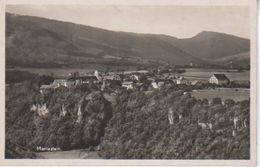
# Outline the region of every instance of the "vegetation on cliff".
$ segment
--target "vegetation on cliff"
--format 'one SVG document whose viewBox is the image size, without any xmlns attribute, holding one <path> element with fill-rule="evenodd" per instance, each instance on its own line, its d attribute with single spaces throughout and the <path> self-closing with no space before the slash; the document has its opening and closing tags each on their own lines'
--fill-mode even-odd
<svg viewBox="0 0 260 167">
<path fill-rule="evenodd" d="M 217 159 L 250 159 L 250 137 L 249 133 L 250 123 L 250 101 L 235 102 L 229 99 L 223 102 L 220 98 L 216 98 L 209 102 L 205 99 L 201 100 L 196 99 L 187 93 L 192 88 L 184 85 L 165 88 L 160 90 L 148 91 L 139 91 L 135 90 L 129 91 L 123 90 L 117 91 L 115 98 L 115 104 L 112 104 L 104 98 L 103 92 L 100 92 L 96 85 L 84 85 L 70 88 L 60 87 L 49 93 L 44 95 L 39 93 L 39 83 L 32 81 L 27 81 L 20 84 L 11 84 L 6 87 L 6 141 L 10 142 L 29 149 L 36 152 L 37 147 L 54 147 L 64 150 L 88 148 L 99 146 L 100 150 L 99 153 L 101 157 L 112 159 Z M 12 153 L 12 149 L 8 147 L 9 153 Z"/>
<path fill-rule="evenodd" d="M 62 87 L 57 89 L 46 96 L 42 96 L 34 87 L 38 87 L 30 81 L 22 84 L 8 86 L 6 92 L 6 140 L 10 140 L 11 142 L 30 149 L 31 150 L 36 151 L 37 147 L 55 147 L 64 150 L 81 148 L 85 148 L 98 145 L 100 141 L 101 136 L 103 136 L 106 125 L 112 115 L 112 108 L 110 103 L 103 97 L 101 92 L 95 90 L 95 87 L 81 87 L 70 89 Z M 33 105 L 37 107 L 32 111 Z M 46 108 L 42 107 L 46 104 Z"/>
<path fill-rule="evenodd" d="M 118 101 L 112 118 L 106 130 L 105 136 L 102 138 L 101 147 L 101 154 L 104 158 L 123 159 L 127 158 L 134 159 L 249 159 L 249 154 L 249 101 L 238 102 L 236 103 L 232 100 L 226 100 L 223 105 L 220 98 L 215 98 L 210 105 L 207 100 L 197 100 L 189 95 L 183 95 L 183 91 L 173 90 L 167 90 L 156 92 L 148 96 L 140 92 L 135 92 L 127 94 L 122 94 L 118 96 Z M 239 127 L 234 127 L 233 118 L 238 118 L 241 122 L 244 121 L 245 125 L 239 125 Z M 169 109 L 173 109 L 173 124 L 169 124 Z"/>
</svg>

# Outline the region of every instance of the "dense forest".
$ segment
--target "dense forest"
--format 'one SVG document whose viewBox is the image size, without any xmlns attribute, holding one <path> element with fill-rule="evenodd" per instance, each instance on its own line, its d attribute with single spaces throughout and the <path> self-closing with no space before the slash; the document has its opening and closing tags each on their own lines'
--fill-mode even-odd
<svg viewBox="0 0 260 167">
<path fill-rule="evenodd" d="M 233 118 L 237 117 L 241 120 L 249 120 L 249 101 L 245 101 L 236 103 L 232 100 L 226 100 L 223 105 L 219 98 L 214 99 L 211 104 L 206 100 L 197 100 L 188 94 L 183 95 L 183 91 L 177 90 L 164 90 L 147 96 L 141 92 L 134 92 L 127 94 L 122 94 L 118 96 L 118 103 L 114 112 L 113 117 L 109 123 L 105 135 L 102 139 L 101 148 L 101 155 L 106 158 L 114 158 L 153 159 L 249 159 L 249 122 L 247 121 L 245 126 L 234 129 Z M 173 112 L 173 123 L 169 124 L 168 116 L 170 108 Z M 198 125 L 204 123 L 208 123 L 212 127 L 202 127 Z"/>
<path fill-rule="evenodd" d="M 68 91 L 66 88 L 59 88 L 44 97 L 36 90 L 37 86 L 31 82 L 26 82 L 21 85 L 11 85 L 7 87 L 6 102 L 6 141 L 10 140 L 12 142 L 31 149 L 35 151 L 37 146 L 46 147 L 59 147 L 63 150 L 79 148 L 85 148 L 99 143 L 100 138 L 104 133 L 104 129 L 108 121 L 112 115 L 112 111 L 111 104 L 105 100 L 100 92 L 95 91 L 95 87 L 90 88 L 84 87 L 76 88 Z M 43 108 L 41 110 L 39 107 L 37 112 L 30 109 L 34 103 Z M 46 110 L 41 106 L 48 105 Z M 44 111 L 41 114 L 40 110 Z"/>
<path fill-rule="evenodd" d="M 24 147 L 35 153 L 37 147 L 55 147 L 65 150 L 89 148 L 96 148 L 101 157 L 109 159 L 123 159 L 127 158 L 134 159 L 250 159 L 250 143 L 249 134 L 250 120 L 249 122 L 250 108 L 249 101 L 234 102 L 233 100 L 227 100 L 222 102 L 220 98 L 215 98 L 211 103 L 207 100 L 198 100 L 194 98 L 188 93 L 191 87 L 185 85 L 165 88 L 160 90 L 151 91 L 121 90 L 117 91 L 115 98 L 115 105 L 108 101 L 96 85 L 84 85 L 70 88 L 60 87 L 47 94 L 43 95 L 39 92 L 39 87 L 47 78 L 35 77 L 32 80 L 25 81 L 20 84 L 9 84 L 6 88 L 6 143 L 12 143 L 20 147 Z M 6 158 L 12 158 L 13 148 L 6 144 Z M 28 158 L 28 156 L 24 157 L 16 156 L 19 158 Z M 48 78 L 50 82 L 52 78 Z"/>
</svg>

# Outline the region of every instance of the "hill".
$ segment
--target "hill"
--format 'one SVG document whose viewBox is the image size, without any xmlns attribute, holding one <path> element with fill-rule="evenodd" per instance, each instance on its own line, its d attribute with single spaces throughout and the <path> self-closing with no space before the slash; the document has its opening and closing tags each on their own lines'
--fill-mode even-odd
<svg viewBox="0 0 260 167">
<path fill-rule="evenodd" d="M 98 28 L 70 23 L 29 16 L 24 16 L 7 13 L 6 18 L 6 61 L 7 65 L 32 67 L 45 67 L 76 66 L 78 67 L 92 64 L 127 65 L 131 64 L 138 65 L 146 65 L 162 63 L 172 63 L 180 65 L 186 65 L 191 62 L 197 64 L 205 64 L 205 62 L 172 45 L 165 41 L 158 38 L 130 33 L 110 31 Z"/>
<path fill-rule="evenodd" d="M 229 56 L 240 54 L 247 52 L 249 53 L 250 45 L 250 40 L 238 37 L 232 35 L 214 32 L 204 31 L 191 38 L 181 39 L 166 35 L 150 34 L 145 34 L 122 32 L 111 31 L 94 27 L 30 16 L 17 15 L 6 13 L 6 62 L 7 66 L 40 67 L 48 68 L 51 67 L 86 67 L 95 65 L 104 66 L 113 66 L 125 68 L 125 66 L 146 67 L 158 66 L 163 64 L 184 65 L 194 64 L 206 67 L 207 66 L 229 64 L 230 60 Z M 246 61 L 242 66 L 249 66 L 250 55 L 247 56 L 243 56 Z"/>
<path fill-rule="evenodd" d="M 41 95 L 36 87 L 40 86 L 33 80 L 19 84 L 11 84 L 6 88 L 5 137 L 6 149 L 5 158 L 38 158 L 39 155 L 44 158 L 83 158 L 82 155 L 87 158 L 122 159 L 239 159 L 250 159 L 250 100 L 236 102 L 230 99 L 222 100 L 219 98 L 215 98 L 209 103 L 207 99 L 202 100 L 196 99 L 189 94 L 183 94 L 192 90 L 192 87 L 184 85 L 177 85 L 152 92 L 148 94 L 142 91 L 136 90 L 127 91 L 121 89 L 115 96 L 115 100 L 114 104 L 107 100 L 104 92 L 99 91 L 97 86 L 93 85 L 83 85 L 70 88 L 60 87 L 45 95 Z M 38 151 L 38 147 L 45 148 L 56 148 L 62 151 L 54 152 L 48 152 L 33 154 L 33 152 Z M 81 149 L 97 152 L 80 152 Z M 235 117 L 239 120 L 238 124 L 234 124 Z"/>
<path fill-rule="evenodd" d="M 211 62 L 219 62 L 215 60 L 239 54 L 250 51 L 250 40 L 227 34 L 215 32 L 207 31 L 202 31 L 202 32 L 191 38 L 187 38 L 183 39 L 173 38 L 170 36 L 163 35 L 157 36 L 159 38 L 170 43 L 175 46 L 176 46 L 194 56 L 201 59 Z M 246 58 L 248 63 L 250 59 L 250 56 L 248 53 Z M 227 63 L 229 62 L 225 62 L 225 64 Z"/>
<path fill-rule="evenodd" d="M 241 53 L 225 57 L 220 58 L 215 60 L 215 63 L 218 64 L 223 64 L 227 66 L 230 66 L 237 67 L 235 66 L 247 68 L 250 64 L 250 53 L 248 52 L 244 52 L 242 53 Z"/>
</svg>

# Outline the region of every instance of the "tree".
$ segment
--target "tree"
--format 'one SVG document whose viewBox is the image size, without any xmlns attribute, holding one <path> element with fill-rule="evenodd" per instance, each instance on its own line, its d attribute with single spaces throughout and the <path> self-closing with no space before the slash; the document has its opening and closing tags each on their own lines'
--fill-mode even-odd
<svg viewBox="0 0 260 167">
<path fill-rule="evenodd" d="M 215 105 L 221 105 L 222 103 L 221 99 L 219 98 L 213 98 L 212 101 L 212 103 L 210 103 L 214 106 Z"/>
<path fill-rule="evenodd" d="M 224 102 L 224 106 L 228 108 L 230 108 L 235 105 L 235 101 L 231 99 L 226 99 Z"/>
</svg>

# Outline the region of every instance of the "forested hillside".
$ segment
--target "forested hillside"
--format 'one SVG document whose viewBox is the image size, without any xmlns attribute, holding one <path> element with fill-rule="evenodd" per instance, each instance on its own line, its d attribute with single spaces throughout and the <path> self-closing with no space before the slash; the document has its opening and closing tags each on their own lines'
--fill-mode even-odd
<svg viewBox="0 0 260 167">
<path fill-rule="evenodd" d="M 234 61 L 234 64 L 236 64 L 235 57 L 231 57 L 234 55 L 241 54 L 247 52 L 247 54 L 243 56 L 245 61 L 242 65 L 243 66 L 249 65 L 250 55 L 250 40 L 248 39 L 243 38 L 227 34 L 215 32 L 207 31 L 203 31 L 193 37 L 189 38 L 181 39 L 174 38 L 164 35 L 158 36 L 156 36 L 162 40 L 166 41 L 179 48 L 196 57 L 209 62 L 213 62 L 215 61 L 215 63 L 220 65 L 222 62 L 225 65 L 229 66 L 230 61 Z M 224 59 L 226 58 L 230 58 L 226 60 L 221 62 L 216 61 L 216 60 L 221 59 L 225 60 Z M 237 65 L 241 65 L 242 64 L 237 61 Z"/>
<path fill-rule="evenodd" d="M 136 67 L 143 66 L 151 67 L 166 64 L 180 65 L 182 66 L 191 64 L 204 67 L 230 67 L 229 62 L 233 60 L 231 56 L 247 52 L 250 53 L 250 45 L 250 40 L 226 34 L 221 33 L 204 31 L 191 38 L 181 39 L 165 35 L 132 33 L 111 31 L 94 27 L 30 16 L 15 15 L 10 13 L 6 13 L 6 63 L 8 66 L 37 67 L 42 67 L 46 68 L 55 67 L 87 67 L 94 64 L 100 65 L 121 66 L 131 65 Z M 246 61 L 241 65 L 247 66 L 250 59 L 250 54 L 247 54 L 244 58 Z M 215 61 L 221 58 L 225 58 L 229 57 L 229 59 L 222 61 Z"/>
<path fill-rule="evenodd" d="M 135 92 L 128 94 L 122 94 L 118 96 L 118 103 L 101 144 L 101 155 L 106 158 L 116 158 L 123 159 L 127 158 L 138 159 L 249 159 L 249 122 L 246 122 L 246 127 L 234 131 L 233 118 L 237 117 L 241 120 L 249 120 L 249 101 L 235 103 L 231 100 L 226 100 L 223 105 L 219 98 L 214 99 L 210 105 L 207 100 L 197 100 L 189 95 L 183 95 L 183 91 L 171 89 L 160 92 L 155 92 L 149 96 L 147 96 L 141 92 Z M 169 124 L 169 111 L 173 110 L 173 123 Z"/>
<path fill-rule="evenodd" d="M 99 91 L 95 85 L 87 85 L 70 88 L 60 87 L 49 93 L 44 95 L 39 93 L 39 84 L 35 80 L 26 82 L 19 84 L 11 84 L 6 87 L 6 143 L 10 142 L 29 149 L 33 152 L 39 147 L 54 147 L 62 150 L 81 149 L 99 146 L 98 152 L 101 157 L 112 159 L 122 159 L 126 158 L 135 159 L 250 159 L 249 120 L 249 114 L 250 110 L 249 101 L 235 102 L 232 100 L 227 100 L 223 102 L 219 98 L 215 98 L 210 104 L 206 99 L 202 100 L 198 100 L 192 97 L 186 92 L 192 89 L 188 86 L 182 85 L 151 92 L 142 92 L 134 90 L 128 91 L 122 90 L 117 93 L 115 99 L 116 103 L 112 104 L 105 98 L 104 93 Z M 12 153 L 12 148 L 8 147 L 9 153 Z M 6 154 L 7 158 L 12 156 Z M 234 125 L 234 120 L 238 121 Z"/>
<path fill-rule="evenodd" d="M 6 92 L 6 141 L 9 141 L 30 149 L 35 152 L 37 147 L 57 147 L 63 150 L 82 148 L 86 148 L 90 146 L 95 146 L 100 143 L 100 139 L 104 134 L 104 129 L 112 114 L 111 104 L 103 98 L 102 94 L 96 90 L 95 85 L 91 88 L 85 87 L 76 88 L 68 91 L 66 88 L 60 88 L 49 94 L 43 97 L 37 90 L 37 85 L 28 82 L 21 84 L 8 86 Z M 46 108 L 42 107 L 46 104 Z"/>
<path fill-rule="evenodd" d="M 28 67 L 81 67 L 84 65 L 93 64 L 107 64 L 121 66 L 126 64 L 143 65 L 158 63 L 172 63 L 180 65 L 186 65 L 192 62 L 196 64 L 200 64 L 207 63 L 196 58 L 182 50 L 172 45 L 167 42 L 154 37 L 146 36 L 130 33 L 110 31 L 98 28 L 70 23 L 29 16 L 22 16 L 6 13 L 6 61 L 7 65 Z"/>
</svg>

